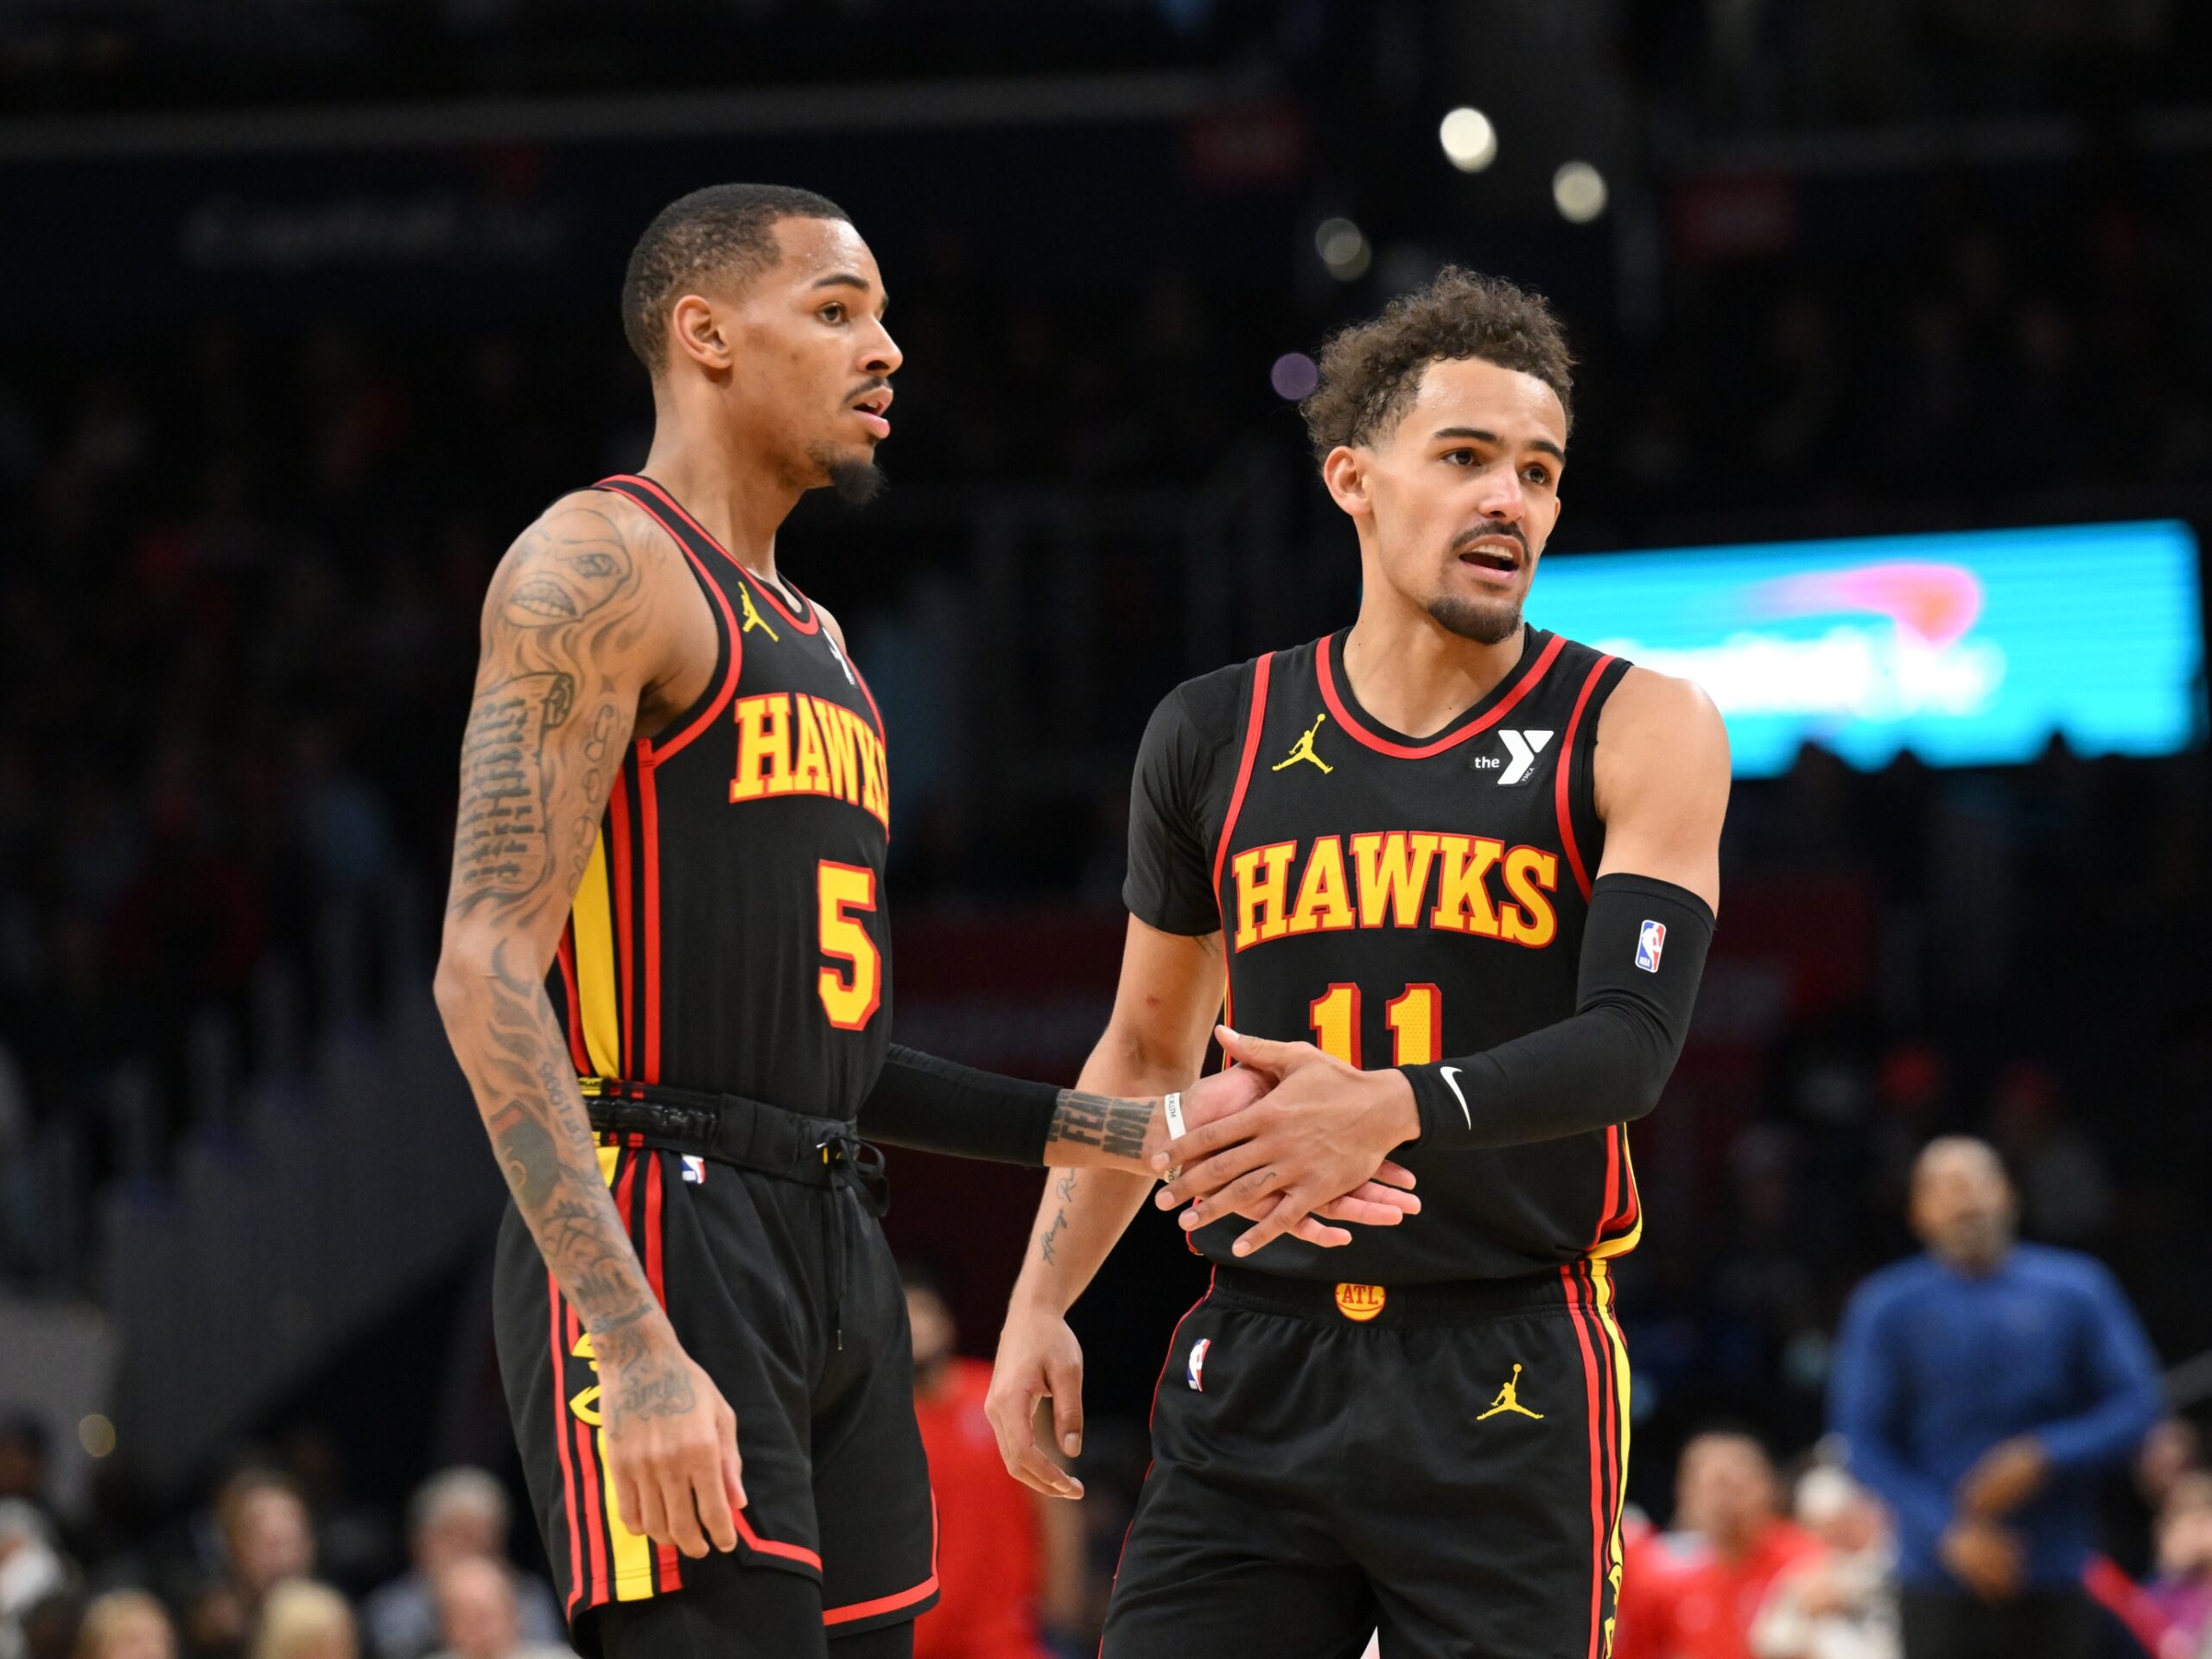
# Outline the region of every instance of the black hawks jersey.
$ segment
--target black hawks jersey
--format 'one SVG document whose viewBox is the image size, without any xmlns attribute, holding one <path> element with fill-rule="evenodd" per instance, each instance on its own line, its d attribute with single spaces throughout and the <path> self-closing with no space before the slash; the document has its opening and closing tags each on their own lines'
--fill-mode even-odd
<svg viewBox="0 0 2212 1659">
<path fill-rule="evenodd" d="M 713 612 L 718 640 L 716 669 L 702 697 L 652 739 L 635 741 L 623 762 L 560 945 L 550 987 L 578 1073 L 744 1096 L 817 1116 L 852 1119 L 881 1070 L 889 1031 L 890 938 L 882 889 L 888 834 L 887 775 L 882 723 L 868 690 L 802 594 L 796 612 L 710 537 L 664 489 L 645 477 L 620 475 L 596 486 L 629 498 L 676 541 Z"/>
<path fill-rule="evenodd" d="M 1182 935 L 1221 932 L 1228 966 L 1227 1024 L 1262 1039 L 1310 1041 L 1357 1067 L 1420 1064 L 1484 1049 L 1567 1018 L 1576 1007 L 1578 955 L 1604 833 L 1592 805 L 1592 757 L 1599 710 L 1629 665 L 1564 638 L 1528 627 L 1519 662 L 1487 697 L 1438 735 L 1417 740 L 1390 730 L 1359 707 L 1343 668 L 1343 633 L 1185 683 L 1161 704 L 1147 730 L 1133 790 L 1128 906 L 1143 922 Z M 1294 1277 L 1381 1285 L 1513 1276 L 1632 1249 L 1641 1217 L 1624 1130 L 1500 1148 L 1402 1154 L 1417 1176 L 1423 1211 L 1394 1228 L 1356 1229 L 1352 1245 L 1326 1251 L 1287 1237 L 1268 1245 L 1249 1264 Z M 1244 1222 L 1232 1218 L 1193 1235 L 1203 1254 L 1223 1262 Z"/>
</svg>

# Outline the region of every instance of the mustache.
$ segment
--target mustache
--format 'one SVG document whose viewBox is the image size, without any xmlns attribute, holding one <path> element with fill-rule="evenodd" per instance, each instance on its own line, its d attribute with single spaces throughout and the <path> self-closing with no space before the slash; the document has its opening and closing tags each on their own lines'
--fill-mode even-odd
<svg viewBox="0 0 2212 1659">
<path fill-rule="evenodd" d="M 848 394 L 847 401 L 849 404 L 870 395 L 876 391 L 889 386 L 888 377 L 879 376 L 869 378 Z"/>
<path fill-rule="evenodd" d="M 1509 536 L 1519 544 L 1524 556 L 1529 552 L 1525 533 L 1517 524 L 1502 523 L 1467 529 L 1455 537 L 1449 550 L 1456 555 L 1478 541 L 1501 535 Z"/>
</svg>

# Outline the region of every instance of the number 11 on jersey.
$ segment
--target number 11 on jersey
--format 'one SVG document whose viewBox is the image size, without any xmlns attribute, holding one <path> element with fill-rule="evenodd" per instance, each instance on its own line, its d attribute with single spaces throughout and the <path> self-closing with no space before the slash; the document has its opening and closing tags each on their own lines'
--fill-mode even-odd
<svg viewBox="0 0 2212 1659">
<path fill-rule="evenodd" d="M 1385 1006 L 1385 1020 L 1393 1034 L 1394 1065 L 1425 1065 L 1440 1058 L 1441 999 L 1440 988 L 1433 983 L 1410 983 Z M 1310 1004 L 1309 1020 L 1317 1046 L 1345 1064 L 1363 1068 L 1361 1033 L 1362 993 L 1357 983 L 1333 983 Z"/>
</svg>

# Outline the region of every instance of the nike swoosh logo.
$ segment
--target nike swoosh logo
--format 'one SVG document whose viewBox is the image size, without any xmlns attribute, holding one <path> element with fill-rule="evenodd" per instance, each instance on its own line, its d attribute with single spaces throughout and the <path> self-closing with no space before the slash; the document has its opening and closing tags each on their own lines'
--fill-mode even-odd
<svg viewBox="0 0 2212 1659">
<path fill-rule="evenodd" d="M 1440 1067 L 1439 1074 L 1450 1089 L 1460 1107 L 1468 1128 L 1471 1130 L 1471 1117 L 1466 1101 L 1457 1080 L 1459 1068 L 1450 1066 Z"/>
</svg>

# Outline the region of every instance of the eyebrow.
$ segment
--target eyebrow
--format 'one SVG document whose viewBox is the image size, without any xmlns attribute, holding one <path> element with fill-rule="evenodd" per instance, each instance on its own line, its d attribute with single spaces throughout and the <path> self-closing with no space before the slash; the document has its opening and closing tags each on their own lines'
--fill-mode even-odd
<svg viewBox="0 0 2212 1659">
<path fill-rule="evenodd" d="M 1439 429 L 1433 435 L 1434 439 L 1463 438 L 1491 444 L 1499 444 L 1502 441 L 1496 433 L 1485 429 L 1460 427 Z M 1563 462 L 1565 459 L 1564 450 L 1548 439 L 1539 437 L 1528 440 L 1526 447 L 1550 454 Z"/>
</svg>

